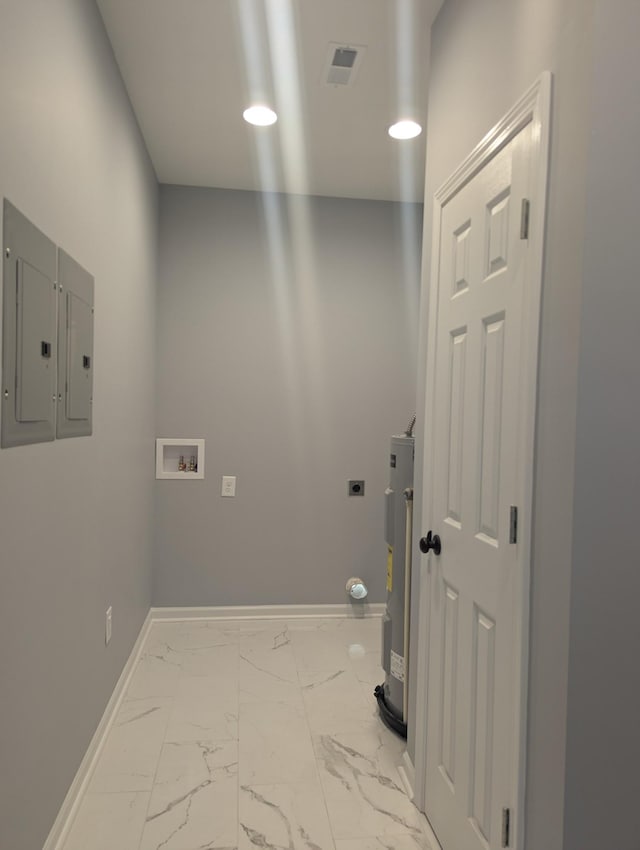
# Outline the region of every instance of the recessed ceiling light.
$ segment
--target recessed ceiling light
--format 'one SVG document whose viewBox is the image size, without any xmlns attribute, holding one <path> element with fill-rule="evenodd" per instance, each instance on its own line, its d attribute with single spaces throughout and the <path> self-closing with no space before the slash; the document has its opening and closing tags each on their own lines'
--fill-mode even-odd
<svg viewBox="0 0 640 850">
<path fill-rule="evenodd" d="M 248 123 L 258 126 L 267 126 L 277 122 L 277 116 L 275 112 L 267 106 L 261 105 L 254 105 L 244 110 L 243 117 Z"/>
<path fill-rule="evenodd" d="M 396 139 L 409 139 L 417 137 L 422 131 L 422 127 L 417 122 L 410 120 L 402 120 L 389 127 L 388 132 L 390 136 Z"/>
</svg>

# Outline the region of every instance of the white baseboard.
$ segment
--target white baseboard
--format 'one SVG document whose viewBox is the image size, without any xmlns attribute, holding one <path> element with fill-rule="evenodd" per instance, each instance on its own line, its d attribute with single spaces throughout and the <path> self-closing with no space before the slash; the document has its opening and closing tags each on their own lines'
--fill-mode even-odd
<svg viewBox="0 0 640 850">
<path fill-rule="evenodd" d="M 230 619 L 288 619 L 311 618 L 347 618 L 356 619 L 376 617 L 382 617 L 386 608 L 385 603 L 360 603 L 351 605 L 346 604 L 307 605 L 224 606 L 204 607 L 155 607 L 151 609 L 150 614 L 153 621 Z"/>
<path fill-rule="evenodd" d="M 150 611 L 141 628 L 137 639 L 129 656 L 77 772 L 44 845 L 43 850 L 62 850 L 89 784 L 107 737 L 119 708 L 152 623 Z"/>
<path fill-rule="evenodd" d="M 423 833 L 425 834 L 429 843 L 429 847 L 435 850 L 443 850 L 433 830 L 429 821 L 425 815 L 421 812 L 421 824 Z"/>
<path fill-rule="evenodd" d="M 407 750 L 405 749 L 402 756 L 402 762 L 398 767 L 399 772 L 406 792 L 410 800 L 414 801 L 415 791 L 414 793 L 415 783 L 415 769 Z"/>
<path fill-rule="evenodd" d="M 415 805 L 415 768 L 406 748 L 402 756 L 402 763 L 398 767 L 398 771 L 407 794 Z M 420 812 L 422 824 L 422 829 L 426 836 L 429 842 L 429 847 L 433 850 L 442 850 L 441 846 L 424 812 Z"/>
</svg>

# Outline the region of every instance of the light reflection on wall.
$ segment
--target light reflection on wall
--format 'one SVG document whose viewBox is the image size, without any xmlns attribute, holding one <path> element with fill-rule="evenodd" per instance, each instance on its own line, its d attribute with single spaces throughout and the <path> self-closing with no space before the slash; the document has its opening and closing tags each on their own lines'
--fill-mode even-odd
<svg viewBox="0 0 640 850">
<path fill-rule="evenodd" d="M 245 62 L 248 103 L 265 102 L 277 110 L 278 123 L 269 128 L 248 128 L 253 140 L 254 161 L 263 191 L 262 199 L 271 267 L 270 276 L 276 310 L 282 361 L 282 373 L 286 376 L 289 431 L 286 437 L 294 454 L 310 510 L 316 509 L 307 483 L 323 473 L 323 467 L 340 435 L 341 422 L 329 419 L 327 349 L 332 343 L 321 331 L 327 321 L 319 321 L 318 278 L 311 206 L 308 197 L 309 178 L 304 93 L 301 88 L 295 0 L 238 0 L 238 23 Z M 419 145 L 399 142 L 395 147 L 400 196 L 405 202 L 400 207 L 398 238 L 402 241 L 403 266 L 397 270 L 398 295 L 404 299 L 406 333 L 414 351 L 417 347 L 417 321 L 419 291 L 415 279 L 421 248 L 418 220 L 421 211 L 412 203 Z M 416 22 L 421 19 L 416 10 L 416 0 L 396 0 L 390 6 L 390 39 L 395 33 L 397 64 L 396 73 L 398 110 L 413 109 L 416 92 Z M 388 115 L 380 115 L 380 133 L 386 133 Z M 285 195 L 272 191 L 284 187 Z"/>
<path fill-rule="evenodd" d="M 395 0 L 393 5 L 395 12 L 393 22 L 395 33 L 397 119 L 411 118 L 422 124 L 424 133 L 426 101 L 426 81 L 419 76 L 425 63 L 420 62 L 418 52 L 429 49 L 428 34 L 422 33 L 419 23 L 422 18 L 416 4 L 419 0 Z M 421 243 L 418 235 L 417 218 L 418 213 L 414 205 L 405 202 L 402 207 L 402 223 L 401 228 L 403 248 L 404 266 L 401 275 L 403 286 L 407 321 L 406 325 L 412 346 L 417 349 L 417 325 L 414 318 L 419 308 L 419 293 L 413 285 L 411 271 L 419 266 Z M 409 141 L 398 141 L 395 147 L 397 171 L 400 188 L 400 196 L 403 201 L 409 201 L 413 198 L 416 175 L 419 169 L 418 156 L 423 157 L 422 147 Z"/>
</svg>

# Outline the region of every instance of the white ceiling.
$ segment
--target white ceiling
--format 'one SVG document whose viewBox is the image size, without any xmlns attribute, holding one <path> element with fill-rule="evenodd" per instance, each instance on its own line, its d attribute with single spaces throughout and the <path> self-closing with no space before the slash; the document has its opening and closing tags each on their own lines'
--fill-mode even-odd
<svg viewBox="0 0 640 850">
<path fill-rule="evenodd" d="M 425 133 L 411 141 L 393 141 L 387 134 L 387 126 L 406 114 L 425 124 L 429 28 L 443 0 L 97 0 L 160 183 L 243 189 L 261 189 L 344 197 L 422 201 L 424 175 Z M 324 81 L 331 42 L 366 47 L 351 85 L 331 86 Z M 242 110 L 255 100 L 272 103 L 279 115 L 278 123 L 268 128 L 254 128 L 242 120 Z"/>
</svg>

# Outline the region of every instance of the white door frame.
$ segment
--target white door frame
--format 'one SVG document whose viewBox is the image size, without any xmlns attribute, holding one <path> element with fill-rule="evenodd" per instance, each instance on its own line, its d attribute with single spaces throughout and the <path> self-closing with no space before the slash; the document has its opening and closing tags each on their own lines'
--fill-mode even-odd
<svg viewBox="0 0 640 850">
<path fill-rule="evenodd" d="M 522 848 L 524 837 L 524 799 L 526 748 L 529 645 L 529 607 L 535 425 L 540 312 L 549 149 L 551 101 L 551 72 L 544 72 L 504 117 L 496 124 L 435 194 L 433 201 L 433 229 L 428 321 L 426 386 L 424 422 L 430 423 L 435 387 L 436 328 L 438 303 L 439 253 L 442 208 L 497 152 L 527 124 L 532 126 L 532 170 L 529 230 L 529 258 L 524 289 L 523 357 L 521 393 L 519 402 L 518 441 L 522 447 L 517 474 L 518 521 L 517 568 L 517 595 L 520 611 L 515 638 L 523 650 L 516 666 L 516 688 L 514 727 L 517 741 L 511 770 L 512 798 L 515 803 L 511 824 L 511 848 Z M 425 797 L 427 704 L 429 631 L 429 605 L 431 586 L 430 555 L 421 559 L 419 571 L 419 625 L 417 655 L 417 690 L 415 720 L 415 803 L 425 812 Z M 422 479 L 424 515 L 418 519 L 414 527 L 419 537 L 426 528 L 433 528 L 433 493 L 429 484 L 434 466 L 433 447 L 425 444 Z"/>
</svg>

